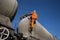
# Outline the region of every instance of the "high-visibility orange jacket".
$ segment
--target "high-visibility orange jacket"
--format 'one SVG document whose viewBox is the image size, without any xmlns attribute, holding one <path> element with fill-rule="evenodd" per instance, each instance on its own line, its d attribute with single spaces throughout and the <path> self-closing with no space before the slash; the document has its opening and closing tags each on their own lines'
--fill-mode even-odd
<svg viewBox="0 0 60 40">
<path fill-rule="evenodd" d="M 33 13 L 32 11 L 31 20 L 31 27 L 33 30 L 34 26 L 34 22 L 37 18 L 37 15 L 35 11 Z"/>
</svg>

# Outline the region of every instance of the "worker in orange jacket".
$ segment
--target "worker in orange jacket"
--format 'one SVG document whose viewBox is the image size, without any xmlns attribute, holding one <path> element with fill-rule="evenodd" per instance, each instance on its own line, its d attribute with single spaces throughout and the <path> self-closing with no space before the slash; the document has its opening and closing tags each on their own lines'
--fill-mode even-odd
<svg viewBox="0 0 60 40">
<path fill-rule="evenodd" d="M 31 14 L 31 26 L 30 24 L 31 32 L 33 30 L 35 22 L 37 18 L 37 15 L 35 9 Z"/>
</svg>

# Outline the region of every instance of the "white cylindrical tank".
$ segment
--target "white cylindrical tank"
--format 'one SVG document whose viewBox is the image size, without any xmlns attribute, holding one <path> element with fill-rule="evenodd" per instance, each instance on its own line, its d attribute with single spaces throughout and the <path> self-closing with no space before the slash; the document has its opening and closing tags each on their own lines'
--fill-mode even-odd
<svg viewBox="0 0 60 40">
<path fill-rule="evenodd" d="M 17 0 L 0 0 L 0 14 L 1 14 L 8 17 L 12 20 L 16 13 L 15 13 L 17 9 Z"/>
<path fill-rule="evenodd" d="M 41 25 L 37 20 L 36 23 L 32 32 L 32 36 L 39 38 L 41 40 L 54 40 L 52 35 Z M 18 33 L 23 33 L 23 36 L 25 36 L 29 37 L 30 35 L 29 30 L 28 32 L 30 25 L 30 20 L 28 18 L 30 17 L 25 17 L 27 18 L 22 19 L 19 24 L 18 29 Z M 36 39 L 31 39 L 34 40 Z"/>
</svg>

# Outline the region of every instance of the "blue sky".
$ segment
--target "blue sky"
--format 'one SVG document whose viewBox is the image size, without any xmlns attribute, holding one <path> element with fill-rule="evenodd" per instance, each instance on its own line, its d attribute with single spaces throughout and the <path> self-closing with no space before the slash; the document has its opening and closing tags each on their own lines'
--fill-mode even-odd
<svg viewBox="0 0 60 40">
<path fill-rule="evenodd" d="M 36 11 L 38 15 L 38 20 L 50 33 L 57 36 L 58 39 L 60 40 L 60 0 L 17 0 L 18 2 L 18 8 L 17 13 L 12 23 L 13 28 L 16 30 L 18 24 L 20 20 L 20 18 L 19 17 L 27 13 L 29 13 L 33 11 L 33 10 L 37 10 Z"/>
</svg>

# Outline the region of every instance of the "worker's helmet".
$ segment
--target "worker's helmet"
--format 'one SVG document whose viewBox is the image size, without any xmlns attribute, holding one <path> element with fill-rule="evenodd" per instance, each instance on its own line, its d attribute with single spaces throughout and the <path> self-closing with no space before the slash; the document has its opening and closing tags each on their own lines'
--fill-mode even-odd
<svg viewBox="0 0 60 40">
<path fill-rule="evenodd" d="M 11 21 L 14 17 L 16 13 L 17 7 L 17 1 L 15 0 L 0 0 L 0 14 L 6 16 L 10 18 Z"/>
</svg>

